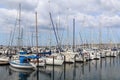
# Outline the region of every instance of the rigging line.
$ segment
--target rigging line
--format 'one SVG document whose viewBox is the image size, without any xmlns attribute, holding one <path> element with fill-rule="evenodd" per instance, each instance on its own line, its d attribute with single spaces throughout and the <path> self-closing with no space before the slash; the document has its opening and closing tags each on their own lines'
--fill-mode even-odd
<svg viewBox="0 0 120 80">
<path fill-rule="evenodd" d="M 58 43 L 58 39 L 57 34 L 55 28 L 52 17 L 51 13 L 49 11 L 50 18 L 53 28 L 56 40 L 57 44 L 58 46 L 59 44 Z"/>
<path fill-rule="evenodd" d="M 17 15 L 15 22 L 14 29 L 12 34 L 12 38 L 11 41 L 10 46 L 12 46 L 14 38 L 17 25 L 17 19 L 19 12 L 18 10 Z"/>
<path fill-rule="evenodd" d="M 65 30 L 63 30 L 61 35 L 60 38 L 60 44 L 62 44 L 63 40 L 63 35 Z"/>
<path fill-rule="evenodd" d="M 113 30 L 114 29 L 110 29 L 111 35 L 111 43 L 113 40 L 113 43 L 117 42 L 116 38 L 112 36 L 115 36 L 115 34 Z"/>
<path fill-rule="evenodd" d="M 59 32 L 60 24 L 60 17 L 58 15 L 57 21 L 55 27 L 56 32 L 58 40 L 60 41 L 60 39 L 61 41 Z M 60 43 L 59 42 L 59 44 L 60 44 Z"/>
<path fill-rule="evenodd" d="M 79 32 L 79 36 L 82 43 L 83 45 L 83 40 L 81 34 L 81 32 Z"/>
<path fill-rule="evenodd" d="M 23 37 L 24 31 L 22 27 L 21 29 L 21 40 L 22 42 L 20 43 L 23 43 Z"/>
<path fill-rule="evenodd" d="M 116 34 L 118 43 L 119 43 L 120 38 L 119 33 L 118 31 Z"/>
<path fill-rule="evenodd" d="M 39 4 L 39 0 L 37 0 L 36 8 L 37 8 Z M 37 12 L 37 11 L 38 10 L 34 11 Z"/>
<path fill-rule="evenodd" d="M 10 46 L 12 35 L 12 31 L 11 29 L 10 34 L 8 44 L 8 48 Z"/>
<path fill-rule="evenodd" d="M 58 24 L 56 22 L 56 32 L 58 36 L 58 40 L 60 41 L 60 37 L 58 29 Z"/>
<path fill-rule="evenodd" d="M 64 31 L 66 31 L 64 29 L 62 30 L 63 29 L 59 30 L 62 32 L 60 35 L 58 31 L 59 42 L 60 41 L 59 43 L 62 44 Z M 59 21 L 59 28 L 60 26 L 60 19 Z"/>
<path fill-rule="evenodd" d="M 50 10 L 49 13 L 51 10 L 51 2 L 52 1 L 48 0 L 48 10 Z"/>
</svg>

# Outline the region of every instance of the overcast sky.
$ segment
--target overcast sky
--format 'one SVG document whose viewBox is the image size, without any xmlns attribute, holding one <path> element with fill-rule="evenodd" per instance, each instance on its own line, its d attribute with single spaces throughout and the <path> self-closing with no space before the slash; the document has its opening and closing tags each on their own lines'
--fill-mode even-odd
<svg viewBox="0 0 120 80">
<path fill-rule="evenodd" d="M 73 21 L 72 23 L 73 18 L 75 18 L 76 24 L 76 43 L 80 43 L 91 42 L 99 43 L 99 33 L 101 28 L 101 38 L 104 43 L 111 41 L 114 43 L 115 42 L 120 42 L 120 37 L 119 33 L 120 29 L 120 0 L 4 0 L 0 1 L 0 44 L 5 45 L 7 44 L 8 46 L 10 39 L 10 33 L 13 32 L 14 32 L 15 25 L 16 25 L 14 41 L 14 44 L 16 44 L 18 33 L 18 20 L 19 4 L 21 4 L 21 28 L 23 29 L 24 37 L 24 43 L 25 45 L 32 44 L 31 41 L 32 32 L 34 37 L 35 31 L 35 12 L 38 12 L 38 20 L 39 40 L 39 45 L 49 45 L 50 39 L 55 46 L 56 43 L 55 37 L 51 28 L 52 28 L 51 23 L 49 12 L 51 12 L 53 20 L 55 27 L 57 24 L 58 28 L 58 33 L 61 40 L 60 40 L 63 44 L 67 42 L 72 43 L 72 29 Z M 32 39 L 35 40 L 35 38 Z M 81 34 L 81 39 L 80 37 Z"/>
</svg>

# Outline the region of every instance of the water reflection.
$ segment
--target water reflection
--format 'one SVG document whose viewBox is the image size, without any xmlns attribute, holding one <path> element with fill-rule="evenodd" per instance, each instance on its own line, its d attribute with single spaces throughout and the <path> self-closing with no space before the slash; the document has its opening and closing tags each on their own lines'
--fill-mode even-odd
<svg viewBox="0 0 120 80">
<path fill-rule="evenodd" d="M 25 69 L 21 69 L 15 68 L 11 66 L 9 66 L 9 72 L 10 76 L 16 76 L 15 79 L 11 79 L 14 80 L 30 80 L 28 78 L 30 77 L 33 71 L 34 70 L 27 69 L 29 70 Z"/>
<path fill-rule="evenodd" d="M 83 63 L 66 64 L 64 64 L 61 66 L 49 66 L 47 65 L 46 67 L 42 68 L 37 68 L 37 70 L 27 70 L 19 69 L 12 67 L 8 65 L 2 66 L 0 66 L 0 77 L 3 79 L 0 79 L 1 80 L 109 80 L 107 79 L 112 80 L 120 80 L 120 76 L 119 75 L 120 71 L 119 66 L 120 68 L 120 56 L 113 58 L 111 57 L 103 58 L 99 60 L 94 60 Z"/>
</svg>

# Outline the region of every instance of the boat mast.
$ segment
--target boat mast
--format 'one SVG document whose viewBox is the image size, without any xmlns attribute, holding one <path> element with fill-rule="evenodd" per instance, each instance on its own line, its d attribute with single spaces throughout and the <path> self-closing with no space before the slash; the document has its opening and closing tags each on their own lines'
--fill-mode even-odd
<svg viewBox="0 0 120 80">
<path fill-rule="evenodd" d="M 35 16 L 36 24 L 36 45 L 37 55 L 38 53 L 38 31 L 37 18 L 37 12 L 35 12 Z"/>
<path fill-rule="evenodd" d="M 93 47 L 92 44 L 93 44 L 92 41 L 92 27 L 90 30 L 90 40 L 88 44 L 90 49 L 91 48 Z"/>
<path fill-rule="evenodd" d="M 99 49 L 101 49 L 102 43 L 102 39 L 101 28 L 101 24 L 100 22 L 99 29 Z"/>
<path fill-rule="evenodd" d="M 75 19 L 73 19 L 73 51 L 74 53 L 75 45 Z"/>
<path fill-rule="evenodd" d="M 58 48 L 59 47 L 60 47 L 58 38 L 57 33 L 55 29 L 55 28 L 52 17 L 51 13 L 49 11 L 50 18 L 53 28 L 56 40 Z"/>
<path fill-rule="evenodd" d="M 33 48 L 33 33 L 32 31 L 31 38 L 31 45 Z"/>
<path fill-rule="evenodd" d="M 68 18 L 68 13 L 66 16 L 66 21 L 67 33 L 67 45 L 68 49 L 70 44 L 69 43 L 69 31 Z M 68 11 L 68 8 L 67 9 Z"/>
<path fill-rule="evenodd" d="M 19 28 L 18 41 L 18 47 L 20 50 L 21 46 L 21 22 L 20 24 L 21 18 L 21 4 L 19 4 L 19 17 L 18 21 L 19 19 L 18 25 L 19 23 Z"/>
</svg>

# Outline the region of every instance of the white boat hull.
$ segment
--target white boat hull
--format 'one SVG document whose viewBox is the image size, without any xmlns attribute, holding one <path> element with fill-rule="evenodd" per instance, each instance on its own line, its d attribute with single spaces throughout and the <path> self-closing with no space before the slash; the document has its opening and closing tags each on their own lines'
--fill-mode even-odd
<svg viewBox="0 0 120 80">
<path fill-rule="evenodd" d="M 10 65 L 16 68 L 19 68 L 30 69 L 34 67 L 30 64 L 28 63 L 20 63 L 19 60 L 12 60 L 14 61 L 10 61 Z"/>
<path fill-rule="evenodd" d="M 97 51 L 95 54 L 94 60 L 95 59 L 100 59 L 101 56 L 100 55 Z"/>
<path fill-rule="evenodd" d="M 116 57 L 117 56 L 117 52 L 115 51 L 111 51 L 111 57 Z"/>
<path fill-rule="evenodd" d="M 45 65 L 45 61 L 43 59 L 39 59 L 39 63 L 38 64 L 36 59 L 36 61 L 32 60 L 34 61 L 30 61 L 30 64 L 35 67 L 39 66 L 40 67 L 44 67 Z"/>
<path fill-rule="evenodd" d="M 0 61 L 10 62 L 9 61 L 9 57 L 3 56 L 1 58 L 0 56 Z"/>
<path fill-rule="evenodd" d="M 54 59 L 54 65 L 62 65 L 64 61 L 65 60 L 59 59 Z M 53 65 L 53 58 L 46 58 L 46 64 L 51 65 Z"/>
<path fill-rule="evenodd" d="M 85 57 L 81 55 L 77 55 L 75 58 L 75 61 L 78 62 L 85 62 L 86 60 L 86 58 Z"/>
</svg>

